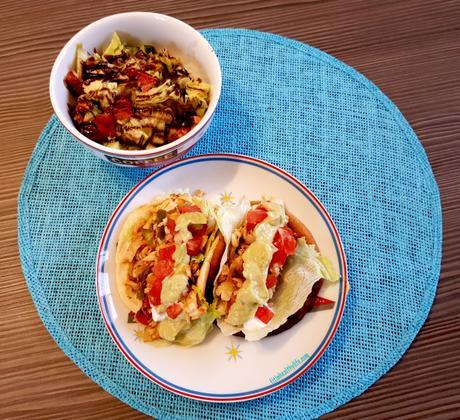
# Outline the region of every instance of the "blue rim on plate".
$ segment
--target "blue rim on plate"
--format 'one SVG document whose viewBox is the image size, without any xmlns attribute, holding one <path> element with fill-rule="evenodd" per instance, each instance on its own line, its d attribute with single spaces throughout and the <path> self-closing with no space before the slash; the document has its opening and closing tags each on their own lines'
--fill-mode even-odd
<svg viewBox="0 0 460 420">
<path fill-rule="evenodd" d="M 96 268 L 96 290 L 100 309 L 106 326 L 110 335 L 119 349 L 126 358 L 138 371 L 151 380 L 164 388 L 182 396 L 203 401 L 222 402 L 234 402 L 248 400 L 261 397 L 274 392 L 288 385 L 310 369 L 322 355 L 334 336 L 342 318 L 347 292 L 347 265 L 342 243 L 336 227 L 330 216 L 318 198 L 304 185 L 294 177 L 285 171 L 267 162 L 247 156 L 232 154 L 207 154 L 185 159 L 172 163 L 149 175 L 131 189 L 118 205 L 111 216 L 105 229 L 98 250 Z M 283 179 L 296 188 L 316 209 L 326 224 L 333 241 L 339 265 L 339 271 L 341 275 L 338 303 L 335 308 L 335 312 L 328 330 L 319 346 L 310 356 L 289 375 L 265 387 L 246 392 L 222 394 L 205 393 L 181 387 L 162 378 L 138 360 L 120 336 L 111 317 L 107 301 L 100 278 L 100 274 L 105 272 L 105 259 L 100 257 L 107 254 L 107 250 L 113 230 L 121 214 L 135 196 L 147 185 L 159 177 L 177 168 L 204 161 L 231 161 L 255 166 Z"/>
</svg>

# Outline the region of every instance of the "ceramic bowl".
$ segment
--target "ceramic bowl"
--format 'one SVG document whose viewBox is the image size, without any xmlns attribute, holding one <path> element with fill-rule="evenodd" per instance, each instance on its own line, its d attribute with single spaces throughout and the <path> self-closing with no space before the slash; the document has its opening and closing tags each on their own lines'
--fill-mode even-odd
<svg viewBox="0 0 460 420">
<path fill-rule="evenodd" d="M 108 16 L 89 24 L 72 37 L 61 50 L 52 68 L 49 87 L 52 106 L 57 117 L 63 125 L 76 140 L 95 155 L 100 158 L 118 165 L 140 167 L 159 166 L 177 159 L 188 151 L 203 137 L 211 122 L 219 100 L 221 89 L 221 71 L 218 59 L 212 47 L 200 33 L 187 24 L 175 18 L 161 14 L 144 12 L 131 12 Z M 68 71 L 74 68 L 76 48 L 80 42 L 87 51 L 100 50 L 107 46 L 115 30 L 124 42 L 136 44 L 152 44 L 158 48 L 167 48 L 173 56 L 178 57 L 194 77 L 198 77 L 211 85 L 210 104 L 203 118 L 192 130 L 182 137 L 168 144 L 149 150 L 120 150 L 104 146 L 90 139 L 79 132 L 75 126 L 69 113 L 68 106 L 71 96 L 63 82 Z"/>
</svg>

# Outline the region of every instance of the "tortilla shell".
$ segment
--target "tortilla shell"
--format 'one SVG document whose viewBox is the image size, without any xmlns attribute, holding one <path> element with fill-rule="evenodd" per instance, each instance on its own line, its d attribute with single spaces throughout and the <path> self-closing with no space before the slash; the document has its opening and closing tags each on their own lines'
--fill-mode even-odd
<svg viewBox="0 0 460 420">
<path fill-rule="evenodd" d="M 226 246 L 224 238 L 220 231 L 219 231 L 216 239 L 217 243 L 213 254 L 210 263 L 210 269 L 209 273 L 208 282 L 213 281 L 218 271 L 223 254 L 225 250 L 225 246 Z"/>
<path fill-rule="evenodd" d="M 122 226 L 118 239 L 116 257 L 116 283 L 119 294 L 123 302 L 130 311 L 136 312 L 142 307 L 142 302 L 126 283 L 129 276 L 130 265 L 135 257 L 137 250 L 135 239 L 137 233 L 145 224 L 147 220 L 154 216 L 160 204 L 165 201 L 165 197 L 161 197 L 149 204 L 138 207 L 129 214 Z M 218 270 L 225 247 L 225 243 L 222 234 L 219 232 L 214 241 L 213 252 L 209 262 L 209 274 L 208 272 L 206 283 L 211 279 L 213 280 Z"/>
<path fill-rule="evenodd" d="M 137 312 L 142 305 L 142 300 L 138 298 L 126 284 L 129 274 L 129 267 L 135 255 L 132 251 L 132 239 L 138 231 L 153 214 L 156 207 L 149 204 L 137 208 L 129 214 L 122 227 L 118 238 L 116 256 L 116 283 L 119 294 L 124 304 L 133 312 Z"/>
<path fill-rule="evenodd" d="M 310 293 L 307 298 L 304 305 L 296 312 L 288 317 L 286 322 L 280 326 L 275 330 L 270 332 L 267 336 L 273 336 L 283 332 L 291 328 L 303 319 L 303 318 L 312 308 L 315 300 L 320 290 L 323 283 L 323 279 L 320 279 L 315 282 Z M 319 252 L 319 248 L 310 230 L 295 216 L 292 213 L 285 209 L 286 214 L 289 220 L 287 226 L 293 230 L 299 238 L 304 237 L 307 244 L 311 245 L 315 245 L 316 250 Z M 241 331 L 233 335 L 244 337 L 244 333 Z"/>
</svg>

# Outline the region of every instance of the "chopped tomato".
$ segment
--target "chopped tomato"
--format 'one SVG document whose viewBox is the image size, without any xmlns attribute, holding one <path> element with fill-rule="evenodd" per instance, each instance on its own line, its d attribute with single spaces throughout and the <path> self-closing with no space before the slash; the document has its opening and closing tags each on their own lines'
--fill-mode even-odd
<svg viewBox="0 0 460 420">
<path fill-rule="evenodd" d="M 158 85 L 158 78 L 154 77 L 147 73 L 142 72 L 138 72 L 137 77 L 138 84 L 142 91 L 145 92 L 149 90 L 153 87 Z"/>
<path fill-rule="evenodd" d="M 148 325 L 151 320 L 150 305 L 149 300 L 147 296 L 144 296 L 144 297 L 141 309 L 138 310 L 135 315 L 137 321 L 144 325 Z"/>
<path fill-rule="evenodd" d="M 206 234 L 207 228 L 207 224 L 192 224 L 188 226 L 188 230 L 193 234 L 193 236 L 201 235 L 202 236 Z"/>
<path fill-rule="evenodd" d="M 171 234 L 173 234 L 175 230 L 175 221 L 172 219 L 168 217 L 166 226 Z"/>
<path fill-rule="evenodd" d="M 76 97 L 80 96 L 83 92 L 83 82 L 78 78 L 77 74 L 73 71 L 69 71 L 65 77 L 64 82 L 67 87 L 73 96 Z"/>
<path fill-rule="evenodd" d="M 252 231 L 256 226 L 258 224 L 264 220 L 267 216 L 267 212 L 264 208 L 260 207 L 257 208 L 252 210 L 251 210 L 247 213 L 246 220 L 246 227 L 248 231 Z"/>
<path fill-rule="evenodd" d="M 271 289 L 272 287 L 276 286 L 277 282 L 277 278 L 275 275 L 271 274 L 270 273 L 267 277 L 266 281 L 266 285 L 267 289 Z"/>
<path fill-rule="evenodd" d="M 268 324 L 274 316 L 274 312 L 267 306 L 262 306 L 257 309 L 255 316 L 260 320 L 266 324 Z"/>
<path fill-rule="evenodd" d="M 151 319 L 151 314 L 141 309 L 137 311 L 135 316 L 137 321 L 142 324 L 144 325 L 148 325 L 152 318 Z"/>
<path fill-rule="evenodd" d="M 201 245 L 203 240 L 203 236 L 199 235 L 196 236 L 192 238 L 193 239 L 188 240 L 186 245 L 187 253 L 190 256 L 195 256 L 199 254 L 201 249 Z"/>
<path fill-rule="evenodd" d="M 139 87 L 144 93 L 149 90 L 153 87 L 159 85 L 159 80 L 158 78 L 147 73 L 133 68 L 127 68 L 124 73 L 132 80 L 136 80 Z"/>
<path fill-rule="evenodd" d="M 186 204 L 179 208 L 180 213 L 201 212 L 201 210 L 198 206 L 190 204 Z"/>
<path fill-rule="evenodd" d="M 287 256 L 284 251 L 279 250 L 281 251 L 276 251 L 273 255 L 270 265 L 270 268 L 277 266 L 281 269 L 284 265 L 286 261 L 287 257 Z"/>
<path fill-rule="evenodd" d="M 159 279 L 163 280 L 163 279 L 171 274 L 173 270 L 172 266 L 171 261 L 163 260 L 160 259 L 153 267 L 152 271 L 155 279 Z"/>
<path fill-rule="evenodd" d="M 313 306 L 314 307 L 329 305 L 334 305 L 335 303 L 334 301 L 318 296 L 317 296 L 314 301 Z"/>
<path fill-rule="evenodd" d="M 187 134 L 191 129 L 192 128 L 186 127 L 179 127 L 181 128 L 174 129 L 174 128 L 169 130 L 167 138 L 168 142 L 170 142 L 178 139 Z"/>
<path fill-rule="evenodd" d="M 152 304 L 156 306 L 160 305 L 161 303 L 162 279 L 159 278 L 154 280 L 151 288 L 149 292 L 149 297 Z"/>
<path fill-rule="evenodd" d="M 282 229 L 284 229 L 289 233 L 295 238 L 297 239 L 299 237 L 297 233 L 287 226 L 286 226 Z"/>
<path fill-rule="evenodd" d="M 281 269 L 284 265 L 288 256 L 294 255 L 297 243 L 292 230 L 287 227 L 279 228 L 276 234 L 274 239 L 273 244 L 277 249 L 272 258 L 270 265 L 270 267 L 278 266 Z"/>
<path fill-rule="evenodd" d="M 112 138 L 116 136 L 115 126 L 115 122 L 113 116 L 107 113 L 97 115 L 94 119 L 94 124 L 97 129 L 96 137 L 97 136 L 96 140 L 101 141 L 107 141 L 108 138 Z"/>
<path fill-rule="evenodd" d="M 173 270 L 171 262 L 166 260 L 159 260 L 153 267 L 152 271 L 154 278 L 152 286 L 149 292 L 149 295 L 151 303 L 156 306 L 161 304 L 161 299 L 162 283 L 165 278 L 171 274 L 172 274 Z"/>
<path fill-rule="evenodd" d="M 297 243 L 292 230 L 287 227 L 282 227 L 284 228 L 279 228 L 275 236 L 273 243 L 275 247 L 279 250 L 284 252 L 287 256 L 294 255 Z"/>
<path fill-rule="evenodd" d="M 198 124 L 201 120 L 203 118 L 198 116 L 194 116 L 193 115 L 192 120 L 194 126 Z"/>
<path fill-rule="evenodd" d="M 172 261 L 173 259 L 173 255 L 176 249 L 176 247 L 173 243 L 172 245 L 170 245 L 160 249 L 159 252 L 159 259 L 161 260 Z"/>
<path fill-rule="evenodd" d="M 174 319 L 182 312 L 182 307 L 179 303 L 175 303 L 171 305 L 166 309 L 166 312 L 169 318 Z"/>
<path fill-rule="evenodd" d="M 130 67 L 125 70 L 125 74 L 131 79 L 132 79 L 136 80 L 137 78 L 138 73 L 140 73 L 140 71 L 134 68 Z"/>
<path fill-rule="evenodd" d="M 129 98 L 124 96 L 122 97 L 117 98 L 114 104 L 113 109 L 115 119 L 121 121 L 128 120 L 133 115 L 133 111 L 132 104 Z"/>
</svg>

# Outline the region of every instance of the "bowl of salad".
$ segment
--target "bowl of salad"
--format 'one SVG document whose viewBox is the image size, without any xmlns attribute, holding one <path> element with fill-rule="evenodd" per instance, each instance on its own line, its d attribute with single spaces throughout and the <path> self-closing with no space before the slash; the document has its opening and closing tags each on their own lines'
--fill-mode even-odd
<svg viewBox="0 0 460 420">
<path fill-rule="evenodd" d="M 50 78 L 50 98 L 56 116 L 75 139 L 98 157 L 115 164 L 125 166 L 146 167 L 159 166 L 177 159 L 193 147 L 203 136 L 211 123 L 221 92 L 221 72 L 219 62 L 211 46 L 200 33 L 182 21 L 162 14 L 142 12 L 132 12 L 108 16 L 85 27 L 70 39 L 60 52 L 53 66 Z"/>
</svg>

